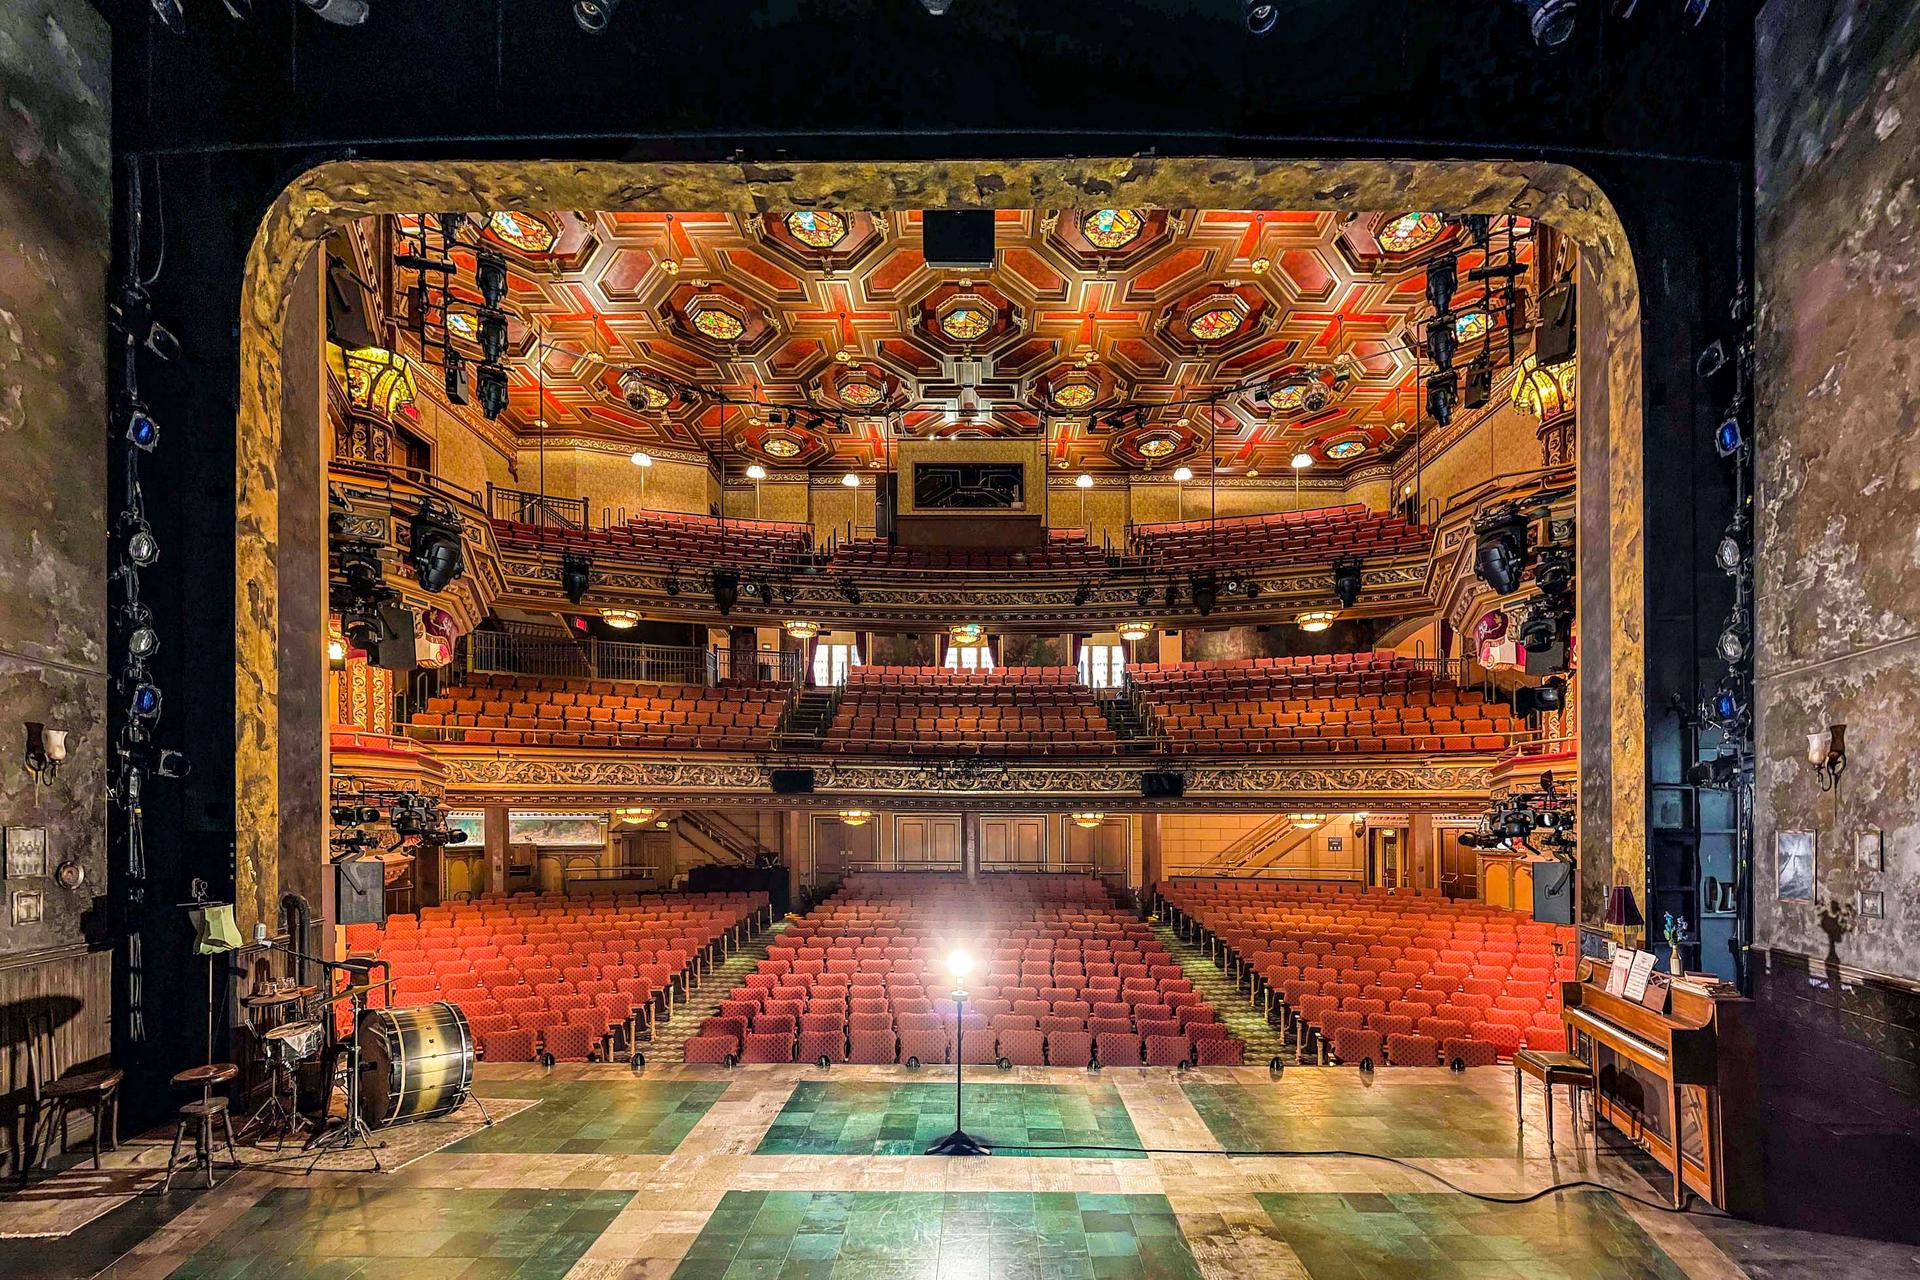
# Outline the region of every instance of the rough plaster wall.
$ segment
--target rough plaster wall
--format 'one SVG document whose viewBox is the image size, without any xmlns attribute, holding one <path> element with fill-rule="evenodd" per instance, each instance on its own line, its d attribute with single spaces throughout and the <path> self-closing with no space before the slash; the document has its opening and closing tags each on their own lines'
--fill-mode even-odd
<svg viewBox="0 0 1920 1280">
<path fill-rule="evenodd" d="M 110 186 L 108 163 L 108 39 L 104 21 L 82 0 L 11 0 L 0 8 L 0 258 L 0 504 L 0 824 L 48 831 L 48 871 L 69 855 L 83 864 L 87 883 L 76 893 L 58 887 L 49 876 L 7 882 L 0 908 L 0 954 L 34 951 L 81 941 L 84 916 L 105 884 L 104 845 L 106 602 L 105 304 Z M 27 720 L 69 731 L 70 759 L 51 787 L 36 787 L 18 764 Z M 13 893 L 44 893 L 44 917 L 36 924 L 13 925 Z"/>
<path fill-rule="evenodd" d="M 1762 21 L 1760 44 L 1758 271 L 1761 304 L 1757 393 L 1758 509 L 1756 936 L 1759 943 L 1906 979 L 1920 978 L 1920 770 L 1912 746 L 1920 725 L 1920 11 L 1909 5 L 1775 3 Z M 1815 901 L 1781 901 L 1776 891 L 1775 833 L 1786 828 L 1817 833 Z M 1821 794 L 1804 759 L 1806 733 L 1831 722 L 1848 725 L 1849 766 L 1837 790 Z M 1866 871 L 1855 859 L 1855 837 L 1869 827 L 1884 831 L 1885 872 Z M 1863 890 L 1885 894 L 1884 919 L 1856 915 Z"/>
</svg>

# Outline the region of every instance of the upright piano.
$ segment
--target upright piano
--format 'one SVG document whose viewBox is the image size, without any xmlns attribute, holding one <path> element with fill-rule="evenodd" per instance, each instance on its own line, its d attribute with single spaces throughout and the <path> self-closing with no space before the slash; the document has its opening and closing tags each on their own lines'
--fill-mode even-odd
<svg viewBox="0 0 1920 1280">
<path fill-rule="evenodd" d="M 1676 982 L 1671 988 L 1668 1009 L 1663 1012 L 1605 990 L 1606 967 L 1583 961 L 1579 980 L 1562 983 L 1562 1011 L 1571 1047 L 1595 1067 L 1597 1113 L 1674 1173 L 1674 1203 L 1681 1203 L 1685 1186 L 1726 1212 L 1749 1217 L 1761 1208 L 1760 1153 L 1756 1132 L 1756 1062 L 1749 1001 L 1736 993 L 1712 994 Z"/>
</svg>

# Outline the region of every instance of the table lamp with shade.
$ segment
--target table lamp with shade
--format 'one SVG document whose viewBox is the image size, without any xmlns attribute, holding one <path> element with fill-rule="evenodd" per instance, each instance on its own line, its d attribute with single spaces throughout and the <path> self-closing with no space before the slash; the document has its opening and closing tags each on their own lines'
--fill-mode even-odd
<svg viewBox="0 0 1920 1280">
<path fill-rule="evenodd" d="M 1605 916 L 1605 924 L 1627 930 L 1643 927 L 1644 921 L 1631 887 L 1626 885 L 1616 885 L 1611 888 Z"/>
<path fill-rule="evenodd" d="M 214 1010 L 214 957 L 241 948 L 242 939 L 231 903 L 196 902 L 188 905 L 189 916 L 195 927 L 194 953 L 207 958 L 207 1062 L 213 1062 Z"/>
</svg>

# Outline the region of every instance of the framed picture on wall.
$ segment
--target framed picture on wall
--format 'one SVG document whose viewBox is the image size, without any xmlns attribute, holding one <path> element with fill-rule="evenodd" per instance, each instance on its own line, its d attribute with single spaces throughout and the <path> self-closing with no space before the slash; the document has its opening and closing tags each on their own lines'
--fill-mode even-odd
<svg viewBox="0 0 1920 1280">
<path fill-rule="evenodd" d="M 43 828 L 9 827 L 4 829 L 5 857 L 5 877 L 9 881 L 44 877 L 47 873 L 47 831 Z"/>
<path fill-rule="evenodd" d="M 1884 849 L 1882 832 L 1876 828 L 1866 828 L 1857 833 L 1855 846 L 1857 863 L 1860 870 L 1874 872 L 1884 871 Z"/>
<path fill-rule="evenodd" d="M 1859 894 L 1859 914 L 1861 918 L 1881 919 L 1885 916 L 1883 891 L 1863 891 Z"/>
<path fill-rule="evenodd" d="M 1777 895 L 1780 900 L 1812 901 L 1814 894 L 1815 872 L 1815 833 L 1807 831 L 1779 831 L 1776 835 L 1776 861 Z"/>
</svg>

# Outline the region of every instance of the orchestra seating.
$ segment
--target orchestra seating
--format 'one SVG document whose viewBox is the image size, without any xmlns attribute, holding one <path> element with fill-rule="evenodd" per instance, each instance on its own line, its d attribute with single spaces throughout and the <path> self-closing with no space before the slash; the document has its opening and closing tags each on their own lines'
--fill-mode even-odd
<svg viewBox="0 0 1920 1280">
<path fill-rule="evenodd" d="M 1156 885 L 1157 896 L 1178 915 L 1182 927 L 1203 929 L 1234 969 L 1248 978 L 1253 999 L 1277 1004 L 1304 1051 L 1315 1044 L 1341 1062 L 1402 1066 L 1485 1065 L 1509 1059 L 1520 1048 L 1565 1049 L 1559 980 L 1572 977 L 1577 956 L 1574 931 L 1479 902 L 1328 884 L 1178 879 Z"/>
<path fill-rule="evenodd" d="M 810 531 L 805 524 L 755 520 L 720 519 L 702 515 L 653 512 L 600 529 L 578 529 L 501 520 L 493 521 L 496 540 L 504 544 L 578 550 L 655 563 L 708 567 L 718 564 L 747 569 L 772 568 L 804 556 L 810 548 Z"/>
<path fill-rule="evenodd" d="M 698 979 L 698 969 L 768 920 L 766 893 L 619 894 L 608 891 L 583 896 L 523 895 L 428 907 L 416 915 L 391 915 L 385 925 L 347 926 L 348 952 L 387 960 L 393 981 L 391 998 L 376 989 L 370 1003 L 408 1007 L 444 1000 L 462 1008 L 482 1057 L 491 1061 L 531 1060 L 538 1056 L 577 1061 L 636 1044 L 642 1030 L 650 1033 L 654 1017 Z"/>
<path fill-rule="evenodd" d="M 1253 567 L 1324 561 L 1346 556 L 1369 557 L 1406 555 L 1426 550 L 1432 531 L 1409 523 L 1397 514 L 1374 511 L 1359 503 L 1340 506 L 1229 519 L 1221 521 L 1193 520 L 1134 526 L 1130 544 L 1134 554 L 1157 568 L 1202 568 L 1229 564 Z"/>
<path fill-rule="evenodd" d="M 1293 754 L 1496 752 L 1505 748 L 1520 726 L 1506 705 L 1488 701 L 1478 689 L 1461 688 L 1436 671 L 1383 651 L 1234 661 L 1133 665 L 1127 681 L 1175 750 Z"/>
<path fill-rule="evenodd" d="M 1030 549 L 963 549 L 896 546 L 881 538 L 860 538 L 840 543 L 832 553 L 830 568 L 852 572 L 872 570 L 973 571 L 981 574 L 1045 572 L 1094 574 L 1109 568 L 1104 550 L 1088 541 L 1084 533 L 1055 530 L 1044 545 Z"/>
<path fill-rule="evenodd" d="M 829 751 L 914 755 L 971 753 L 997 756 L 1118 754 L 1122 743 L 1101 712 L 1092 690 L 1081 684 L 1073 667 L 1010 667 L 989 671 L 952 671 L 931 667 L 866 666 L 851 671 L 823 745 Z"/>
<path fill-rule="evenodd" d="M 465 684 L 441 689 L 409 720 L 420 738 L 471 744 L 747 751 L 768 749 L 791 689 L 782 683 L 728 680 L 714 687 L 469 672 Z"/>
<path fill-rule="evenodd" d="M 946 959 L 956 946 L 975 958 L 960 1032 L 960 1055 L 966 1062 L 1085 1067 L 1240 1063 L 1244 1050 L 1145 924 L 1118 909 L 1093 877 L 996 873 L 972 881 L 926 873 L 850 875 L 837 893 L 780 935 L 761 964 L 686 1044 L 687 1062 L 830 1062 L 934 1064 L 952 1062 L 955 1011 Z"/>
</svg>

